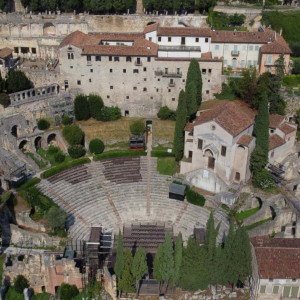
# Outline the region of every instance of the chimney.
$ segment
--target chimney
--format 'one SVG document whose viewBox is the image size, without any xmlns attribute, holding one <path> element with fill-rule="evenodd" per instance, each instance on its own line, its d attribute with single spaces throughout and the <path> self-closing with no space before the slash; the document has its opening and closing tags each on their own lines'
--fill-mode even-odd
<svg viewBox="0 0 300 300">
<path fill-rule="evenodd" d="M 236 33 L 236 29 L 234 29 L 233 34 L 235 37 Z"/>
</svg>

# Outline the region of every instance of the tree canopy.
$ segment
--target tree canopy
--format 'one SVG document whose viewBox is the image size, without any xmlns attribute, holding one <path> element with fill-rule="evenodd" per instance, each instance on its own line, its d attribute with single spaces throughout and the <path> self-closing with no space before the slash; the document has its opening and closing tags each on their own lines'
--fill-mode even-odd
<svg viewBox="0 0 300 300">
<path fill-rule="evenodd" d="M 6 85 L 7 93 L 13 93 L 29 89 L 31 89 L 33 86 L 31 82 L 27 77 L 24 72 L 20 71 L 21 70 L 18 70 L 14 71 L 10 71 L 6 80 Z"/>
</svg>

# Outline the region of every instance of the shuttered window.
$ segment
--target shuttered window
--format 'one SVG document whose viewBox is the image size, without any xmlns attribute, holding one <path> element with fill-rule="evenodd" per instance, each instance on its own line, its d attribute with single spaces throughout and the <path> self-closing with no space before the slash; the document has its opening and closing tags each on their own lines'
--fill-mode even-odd
<svg viewBox="0 0 300 300">
<path fill-rule="evenodd" d="M 283 297 L 289 297 L 291 288 L 290 286 L 285 286 L 283 292 Z"/>
<path fill-rule="evenodd" d="M 273 294 L 278 294 L 279 290 L 279 286 L 274 286 L 273 289 Z"/>
<path fill-rule="evenodd" d="M 293 298 L 297 298 L 299 290 L 299 287 L 292 287 L 291 296 Z"/>
<path fill-rule="evenodd" d="M 261 285 L 260 288 L 260 293 L 264 294 L 266 290 L 266 286 L 265 285 Z"/>
</svg>

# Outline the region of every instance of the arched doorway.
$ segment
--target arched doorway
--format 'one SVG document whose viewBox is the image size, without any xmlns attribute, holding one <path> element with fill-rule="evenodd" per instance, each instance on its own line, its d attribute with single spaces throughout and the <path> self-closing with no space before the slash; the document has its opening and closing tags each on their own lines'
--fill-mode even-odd
<svg viewBox="0 0 300 300">
<path fill-rule="evenodd" d="M 206 158 L 207 156 L 208 160 L 208 164 L 207 167 L 210 169 L 214 170 L 215 164 L 215 157 L 214 159 L 213 154 L 211 150 L 207 149 L 204 154 Z"/>
<path fill-rule="evenodd" d="M 41 148 L 42 137 L 40 136 L 39 136 L 35 138 L 34 143 L 36 151 L 38 151 L 39 148 Z"/>
<path fill-rule="evenodd" d="M 14 125 L 11 130 L 11 134 L 15 137 L 17 138 L 18 136 L 18 126 L 16 125 Z"/>
<path fill-rule="evenodd" d="M 28 151 L 28 141 L 26 140 L 22 140 L 24 141 L 21 141 L 19 145 L 19 149 L 24 152 Z"/>
<path fill-rule="evenodd" d="M 57 134 L 54 133 L 50 134 L 47 138 L 47 143 L 48 145 L 52 145 L 52 144 L 56 145 L 56 135 Z"/>
<path fill-rule="evenodd" d="M 54 25 L 52 24 L 54 23 L 45 23 L 43 27 L 43 35 L 46 36 L 52 36 L 56 35 L 56 29 Z"/>
</svg>

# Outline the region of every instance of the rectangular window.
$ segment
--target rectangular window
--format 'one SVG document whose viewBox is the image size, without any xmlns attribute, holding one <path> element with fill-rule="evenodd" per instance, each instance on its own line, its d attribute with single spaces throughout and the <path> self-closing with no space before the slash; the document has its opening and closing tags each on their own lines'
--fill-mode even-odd
<svg viewBox="0 0 300 300">
<path fill-rule="evenodd" d="M 161 37 L 158 37 L 158 42 L 161 42 Z"/>
<path fill-rule="evenodd" d="M 248 60 L 248 68 L 251 67 L 252 63 L 252 61 L 250 60 Z"/>
<path fill-rule="evenodd" d="M 242 51 L 246 51 L 246 46 L 244 44 L 242 47 Z"/>
<path fill-rule="evenodd" d="M 139 73 L 139 70 L 137 69 L 133 69 L 133 73 Z"/>
<path fill-rule="evenodd" d="M 259 46 L 255 46 L 255 51 L 259 51 Z"/>
<path fill-rule="evenodd" d="M 278 294 L 279 290 L 279 286 L 274 286 L 273 289 L 273 294 Z"/>
<path fill-rule="evenodd" d="M 107 99 L 111 98 L 109 97 L 111 96 L 107 95 Z"/>
<path fill-rule="evenodd" d="M 202 74 L 206 74 L 206 69 L 202 69 Z"/>
<path fill-rule="evenodd" d="M 212 69 L 208 69 L 208 73 L 211 74 L 212 73 Z"/>
<path fill-rule="evenodd" d="M 195 42 L 198 43 L 199 42 L 199 38 L 195 38 Z"/>
<path fill-rule="evenodd" d="M 207 38 L 205 38 L 205 43 L 208 43 L 209 39 Z"/>
<path fill-rule="evenodd" d="M 133 90 L 137 90 L 137 87 L 133 87 Z"/>
<path fill-rule="evenodd" d="M 267 63 L 270 64 L 272 63 L 272 55 L 268 55 L 267 58 Z"/>
<path fill-rule="evenodd" d="M 224 158 L 226 156 L 226 152 L 227 150 L 226 146 L 221 146 L 221 154 Z"/>
<path fill-rule="evenodd" d="M 170 37 L 168 37 L 168 42 L 171 42 L 172 40 L 172 38 Z"/>
<path fill-rule="evenodd" d="M 147 78 L 144 78 L 144 81 L 147 81 Z"/>
<path fill-rule="evenodd" d="M 283 295 L 283 297 L 289 297 L 290 296 L 290 292 L 291 288 L 290 286 L 284 286 Z"/>
<path fill-rule="evenodd" d="M 148 57 L 147 60 L 149 62 L 151 62 L 151 57 Z"/>
<path fill-rule="evenodd" d="M 219 50 L 219 45 L 215 45 L 215 50 Z"/>
<path fill-rule="evenodd" d="M 295 286 L 293 286 L 291 292 L 291 298 L 297 298 L 298 297 L 299 287 Z"/>
<path fill-rule="evenodd" d="M 131 62 L 131 57 L 129 56 L 126 57 L 126 62 Z"/>
<path fill-rule="evenodd" d="M 172 98 L 172 101 L 175 101 L 175 98 Z"/>
<path fill-rule="evenodd" d="M 203 140 L 202 139 L 198 139 L 198 149 L 201 150 L 203 149 Z"/>
<path fill-rule="evenodd" d="M 149 41 L 152 41 L 152 37 L 149 37 Z"/>
<path fill-rule="evenodd" d="M 263 294 L 264 294 L 266 290 L 266 286 L 265 285 L 261 285 L 260 288 L 260 293 Z"/>
<path fill-rule="evenodd" d="M 97 55 L 96 54 L 95 61 L 101 61 L 101 56 Z"/>
<path fill-rule="evenodd" d="M 225 45 L 224 48 L 225 51 L 228 51 L 229 49 L 229 45 Z"/>
<path fill-rule="evenodd" d="M 87 61 L 91 61 L 91 55 L 87 55 Z"/>
<path fill-rule="evenodd" d="M 123 73 L 126 73 L 126 69 L 123 69 Z"/>
<path fill-rule="evenodd" d="M 181 70 L 180 68 L 177 68 L 176 71 L 178 75 L 180 74 Z"/>
<path fill-rule="evenodd" d="M 254 60 L 253 62 L 253 66 L 256 66 L 257 65 L 257 61 Z"/>
<path fill-rule="evenodd" d="M 227 60 L 224 60 L 224 66 L 227 66 Z"/>
<path fill-rule="evenodd" d="M 209 94 L 209 90 L 206 90 L 206 94 Z"/>
<path fill-rule="evenodd" d="M 90 72 L 93 73 L 93 69 L 90 69 Z"/>
<path fill-rule="evenodd" d="M 117 62 L 119 62 L 119 57 L 114 57 L 114 61 Z"/>
<path fill-rule="evenodd" d="M 143 71 L 146 72 L 147 70 L 146 66 L 145 68 L 144 66 Z"/>
<path fill-rule="evenodd" d="M 249 46 L 249 51 L 253 51 L 253 46 L 251 46 L 253 45 Z"/>
<path fill-rule="evenodd" d="M 19 53 L 19 48 L 18 47 L 14 47 L 14 51 L 15 53 Z M 69 56 L 68 59 L 70 59 Z M 69 53 L 68 52 L 68 54 L 69 54 Z"/>
<path fill-rule="evenodd" d="M 31 50 L 32 54 L 36 54 L 36 48 L 31 48 Z"/>
<path fill-rule="evenodd" d="M 113 73 L 113 69 L 110 69 L 110 73 Z"/>
<path fill-rule="evenodd" d="M 113 86 L 110 86 L 111 91 L 113 88 Z"/>
<path fill-rule="evenodd" d="M 246 66 L 245 65 L 245 60 L 242 60 L 241 63 L 242 67 Z"/>
<path fill-rule="evenodd" d="M 81 81 L 79 80 L 77 80 L 77 85 L 81 85 Z"/>
<path fill-rule="evenodd" d="M 145 88 L 144 86 L 143 91 L 146 92 L 147 90 L 146 86 Z"/>
<path fill-rule="evenodd" d="M 89 79 L 90 84 L 92 81 L 92 79 Z"/>
<path fill-rule="evenodd" d="M 112 61 L 112 56 L 109 56 L 109 61 Z"/>
</svg>

